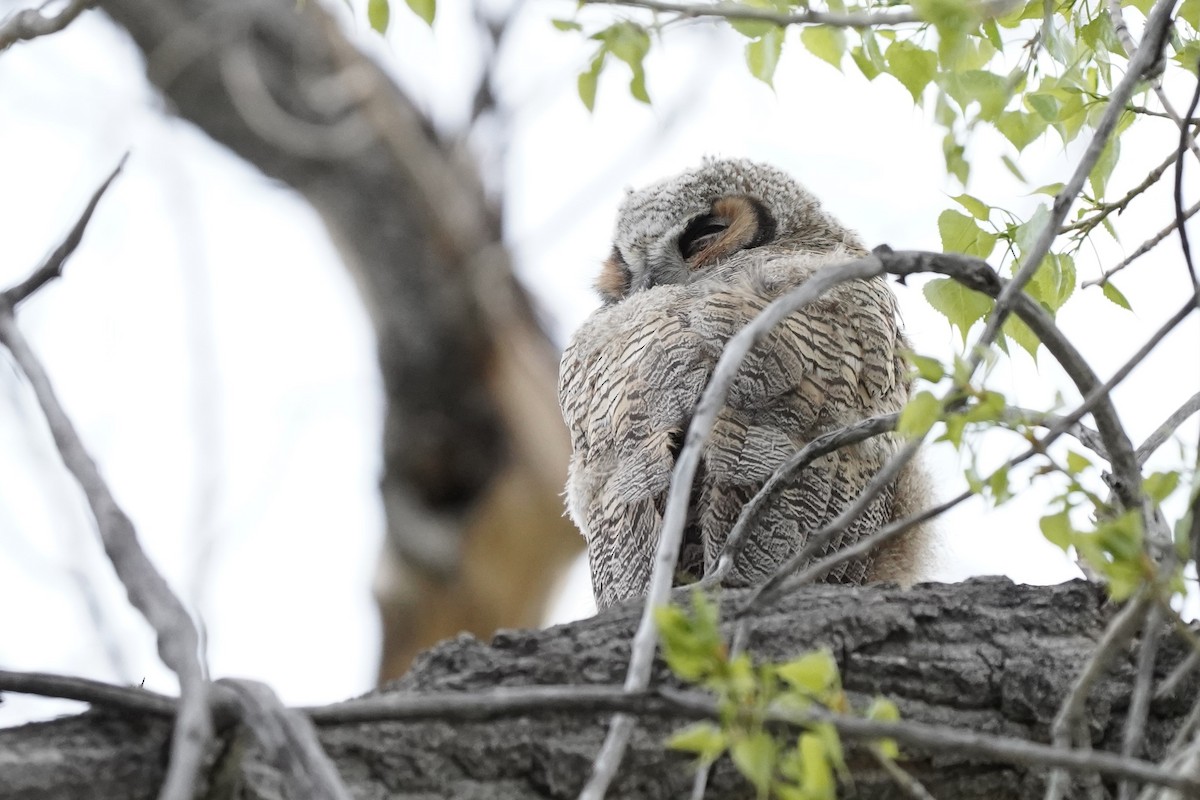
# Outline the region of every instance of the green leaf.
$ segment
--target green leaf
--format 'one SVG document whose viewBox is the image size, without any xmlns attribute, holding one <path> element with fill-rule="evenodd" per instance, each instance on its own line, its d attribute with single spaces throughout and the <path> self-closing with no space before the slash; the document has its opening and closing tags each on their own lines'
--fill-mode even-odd
<svg viewBox="0 0 1200 800">
<path fill-rule="evenodd" d="M 876 696 L 866 711 L 866 717 L 871 720 L 887 722 L 895 722 L 900 720 L 901 716 L 899 710 L 893 700 L 880 696 Z"/>
<path fill-rule="evenodd" d="M 1102 285 L 1102 292 L 1105 297 L 1115 304 L 1127 310 L 1132 311 L 1131 306 L 1126 298 L 1115 286 L 1111 281 L 1105 281 Z"/>
<path fill-rule="evenodd" d="M 954 176 L 965 186 L 968 180 L 970 167 L 965 158 L 965 147 L 958 141 L 953 132 L 948 132 L 943 140 L 943 153 L 948 173 Z"/>
<path fill-rule="evenodd" d="M 931 383 L 936 383 L 942 380 L 945 375 L 945 367 L 941 362 L 934 358 L 917 354 L 911 351 L 904 353 L 905 358 L 912 364 L 921 378 Z"/>
<path fill-rule="evenodd" d="M 429 25 L 432 26 L 436 15 L 436 0 L 406 0 L 408 7 L 419 17 Z"/>
<path fill-rule="evenodd" d="M 1076 289 L 1076 271 L 1073 258 L 1065 254 L 1049 254 L 1043 261 L 1026 287 L 1026 291 L 1047 309 L 1052 315 L 1056 313 Z"/>
<path fill-rule="evenodd" d="M 1065 184 L 1061 182 L 1056 182 L 1041 186 L 1035 190 L 1030 194 L 1042 194 L 1055 197 L 1065 188 Z"/>
<path fill-rule="evenodd" d="M 1040 340 L 1024 321 L 1015 315 L 1008 315 L 1002 327 L 1002 332 L 1023 348 L 1036 362 L 1038 350 L 1040 346 Z"/>
<path fill-rule="evenodd" d="M 942 411 L 942 404 L 930 391 L 921 391 L 908 402 L 900 413 L 896 428 L 897 433 L 908 438 L 919 438 L 924 436 L 938 419 Z"/>
<path fill-rule="evenodd" d="M 665 745 L 670 749 L 696 754 L 703 763 L 710 763 L 716 760 L 725 750 L 728 745 L 728 738 L 719 726 L 709 721 L 702 721 L 687 726 L 671 735 Z"/>
<path fill-rule="evenodd" d="M 782 28 L 774 28 L 760 38 L 747 43 L 745 50 L 745 56 L 748 67 L 752 75 L 765 83 L 769 86 L 773 86 L 773 76 L 782 51 L 784 32 Z"/>
<path fill-rule="evenodd" d="M 982 119 L 990 121 L 996 120 L 1004 109 L 1009 99 L 1008 83 L 1002 76 L 978 69 L 944 74 L 943 85 L 947 92 L 959 105 L 964 111 L 971 102 L 979 103 L 979 115 Z"/>
<path fill-rule="evenodd" d="M 1067 453 L 1067 469 L 1068 473 L 1074 476 L 1084 471 L 1092 466 L 1091 461 L 1086 457 L 1072 450 Z"/>
<path fill-rule="evenodd" d="M 920 102 L 923 91 L 933 78 L 937 69 L 937 58 L 934 53 L 923 49 L 908 40 L 899 40 L 891 43 L 885 52 L 884 57 L 892 75 L 909 91 L 915 102 Z"/>
<path fill-rule="evenodd" d="M 589 112 L 594 110 L 595 99 L 599 75 L 603 69 L 607 50 L 602 47 L 594 58 L 589 68 L 580 74 L 577 81 L 578 95 Z"/>
<path fill-rule="evenodd" d="M 1047 122 L 1058 122 L 1061 114 L 1061 104 L 1057 97 L 1048 93 L 1037 92 L 1025 94 L 1025 104 Z"/>
<path fill-rule="evenodd" d="M 1032 249 L 1042 231 L 1052 218 L 1046 204 L 1042 203 L 1037 206 L 1032 216 L 1028 220 L 1017 227 L 1014 239 L 1015 244 L 1022 253 L 1027 252 Z"/>
<path fill-rule="evenodd" d="M 1013 159 L 1006 155 L 1001 155 L 1001 163 L 1006 167 L 1013 176 L 1023 183 L 1027 183 L 1028 181 Z"/>
<path fill-rule="evenodd" d="M 938 224 L 943 250 L 947 252 L 959 252 L 987 259 L 990 255 L 997 239 L 995 235 L 982 230 L 972 218 L 953 210 L 947 209 L 939 215 Z"/>
<path fill-rule="evenodd" d="M 1059 547 L 1065 552 L 1069 549 L 1072 541 L 1073 530 L 1068 511 L 1064 510 L 1055 514 L 1042 517 L 1040 521 L 1040 527 L 1044 537 L 1051 543 Z"/>
<path fill-rule="evenodd" d="M 771 735 L 764 731 L 757 731 L 735 741 L 732 746 L 730 752 L 733 762 L 738 769 L 756 788 L 761 798 L 766 798 L 770 788 L 777 755 L 777 744 Z"/>
<path fill-rule="evenodd" d="M 810 52 L 840 70 L 842 59 L 846 50 L 846 38 L 843 30 L 839 27 L 817 25 L 803 28 L 800 34 L 801 41 Z"/>
<path fill-rule="evenodd" d="M 739 19 L 729 21 L 730 26 L 739 33 L 748 38 L 757 39 L 766 35 L 770 30 L 779 28 L 774 23 L 761 20 Z M 771 0 L 743 0 L 738 4 L 752 8 L 778 12 L 788 12 L 788 5 L 786 0 L 775 2 Z"/>
<path fill-rule="evenodd" d="M 996 119 L 994 123 L 996 127 L 1005 138 L 1020 152 L 1042 135 L 1047 126 L 1046 121 L 1038 116 L 1015 110 L 1001 113 Z"/>
<path fill-rule="evenodd" d="M 1156 503 L 1160 503 L 1168 497 L 1179 486 L 1180 476 L 1178 472 L 1157 472 L 1152 474 L 1144 480 L 1143 487 L 1146 494 Z"/>
<path fill-rule="evenodd" d="M 609 50 L 614 56 L 628 65 L 632 72 L 630 87 L 631 95 L 640 102 L 649 103 L 650 99 L 646 91 L 643 59 L 649 50 L 651 42 L 648 33 L 642 26 L 632 22 L 626 21 L 611 26 L 605 33 L 604 40 Z"/>
<path fill-rule="evenodd" d="M 804 655 L 799 658 L 776 667 L 776 674 L 793 688 L 815 698 L 822 698 L 840 685 L 840 680 L 837 663 L 830 651 L 825 648 Z"/>
<path fill-rule="evenodd" d="M 966 194 L 961 194 L 952 198 L 966 209 L 978 220 L 985 221 L 989 219 L 991 207 L 973 196 Z"/>
<path fill-rule="evenodd" d="M 950 278 L 942 278 L 929 281 L 923 288 L 923 293 L 930 304 L 947 318 L 951 324 L 960 331 L 964 345 L 969 330 L 974 323 L 984 317 L 992 308 L 994 301 L 988 296 L 967 288 Z"/>
<path fill-rule="evenodd" d="M 811 733 L 803 733 L 798 742 L 803 775 L 801 785 L 805 797 L 815 800 L 836 800 L 836 781 L 825 742 L 818 735 Z"/>
<path fill-rule="evenodd" d="M 1107 142 L 1089 176 L 1089 181 L 1092 187 L 1095 198 L 1100 201 L 1104 198 L 1108 180 L 1119 158 L 1120 150 L 1119 138 L 1114 134 Z"/>
<path fill-rule="evenodd" d="M 367 7 L 367 15 L 369 24 L 371 28 L 380 34 L 385 34 L 388 28 L 390 20 L 390 4 L 389 0 L 369 0 Z M 425 21 L 431 23 L 432 17 Z M 411 1 L 408 5 L 412 6 Z"/>
<path fill-rule="evenodd" d="M 582 30 L 582 26 L 577 22 L 571 20 L 559 19 L 552 19 L 551 23 L 558 31 L 578 31 Z"/>
<path fill-rule="evenodd" d="M 1200 31 L 1200 0 L 1185 0 L 1179 7 L 1177 13 L 1177 18 L 1185 21 L 1195 30 Z M 1103 14 L 1097 16 L 1107 18 L 1108 15 Z"/>
</svg>

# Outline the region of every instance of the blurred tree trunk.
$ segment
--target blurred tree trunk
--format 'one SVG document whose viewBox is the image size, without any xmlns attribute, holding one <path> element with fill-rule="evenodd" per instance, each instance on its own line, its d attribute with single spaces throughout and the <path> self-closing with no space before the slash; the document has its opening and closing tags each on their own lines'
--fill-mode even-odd
<svg viewBox="0 0 1200 800">
<path fill-rule="evenodd" d="M 419 650 L 462 629 L 484 635 L 499 627 L 536 625 L 557 579 L 583 543 L 560 512 L 568 444 L 555 400 L 557 358 L 515 280 L 474 172 L 458 165 L 415 108 L 384 74 L 354 49 L 319 4 L 277 0 L 101 0 L 100 7 L 129 33 L 147 58 L 147 75 L 163 92 L 176 112 L 264 172 L 294 187 L 317 208 L 357 282 L 375 328 L 386 399 L 382 490 L 388 527 L 376 588 L 384 627 L 383 678 L 400 674 Z"/>
</svg>

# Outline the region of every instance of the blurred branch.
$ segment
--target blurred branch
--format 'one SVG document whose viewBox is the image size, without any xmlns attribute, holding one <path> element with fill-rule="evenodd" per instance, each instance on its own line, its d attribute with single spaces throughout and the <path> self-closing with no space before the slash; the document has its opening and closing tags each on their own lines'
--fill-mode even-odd
<svg viewBox="0 0 1200 800">
<path fill-rule="evenodd" d="M 890 27 L 902 24 L 920 22 L 920 17 L 910 10 L 897 11 L 850 13 L 811 11 L 801 11 L 790 13 L 782 13 L 763 8 L 733 3 L 689 3 L 667 2 L 663 0 L 581 0 L 581 5 L 603 5 L 639 8 L 657 12 L 677 13 L 681 19 L 708 17 L 739 21 L 761 21 L 783 26 L 806 24 L 816 24 L 853 28 Z"/>
<path fill-rule="evenodd" d="M 64 29 L 82 13 L 95 5 L 96 0 L 70 0 L 56 16 L 48 17 L 39 10 L 25 9 L 16 12 L 0 22 L 0 53 L 20 41 L 27 41 L 38 37 L 55 33 Z"/>
</svg>

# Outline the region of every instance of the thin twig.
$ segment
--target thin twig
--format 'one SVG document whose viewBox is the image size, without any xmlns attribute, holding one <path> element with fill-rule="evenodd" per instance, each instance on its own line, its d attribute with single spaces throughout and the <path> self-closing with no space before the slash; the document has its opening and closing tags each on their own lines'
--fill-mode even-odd
<svg viewBox="0 0 1200 800">
<path fill-rule="evenodd" d="M 63 268 L 67 260 L 79 246 L 85 231 L 99 202 L 107 190 L 122 170 L 128 158 L 127 152 L 121 158 L 115 168 L 93 193 L 83 212 L 62 242 L 49 254 L 41 265 L 25 280 L 0 294 L 0 299 L 14 308 L 51 280 L 61 277 Z"/>
<path fill-rule="evenodd" d="M 719 18 L 735 21 L 756 21 L 772 23 L 781 26 L 815 24 L 839 27 L 863 28 L 892 27 L 904 24 L 920 22 L 920 17 L 911 11 L 892 11 L 868 13 L 842 13 L 815 11 L 801 11 L 790 13 L 782 13 L 763 8 L 733 3 L 683 3 L 660 0 L 580 0 L 581 5 L 602 5 L 640 8 L 657 12 L 677 13 L 682 18 Z"/>
<path fill-rule="evenodd" d="M 1178 217 L 1169 224 L 1144 242 L 1130 255 L 1114 266 L 1104 271 L 1099 278 L 1082 282 L 1081 287 L 1085 288 L 1106 283 L 1112 276 L 1121 271 L 1138 259 L 1152 250 L 1176 230 L 1179 224 Z M 1185 221 L 1200 213 L 1200 201 L 1187 208 L 1183 216 Z"/>
<path fill-rule="evenodd" d="M 1176 159 L 1175 177 L 1173 194 L 1176 226 L 1180 240 L 1180 246 L 1197 301 L 1200 304 L 1200 280 L 1193 262 L 1188 234 L 1184 221 L 1183 192 L 1183 154 L 1190 140 L 1188 127 L 1180 122 L 1180 136 Z M 1200 79 L 1198 79 L 1186 114 L 1189 118 L 1200 104 Z"/>
<path fill-rule="evenodd" d="M 175 712 L 178 703 L 174 698 L 136 687 L 119 686 L 86 678 L 43 673 L 27 673 L 0 669 L 0 693 L 10 692 L 73 700 L 99 706 L 119 708 L 126 711 L 150 714 L 156 716 L 172 716 Z"/>
<path fill-rule="evenodd" d="M 873 746 L 868 749 L 874 759 L 893 781 L 906 795 L 914 800 L 936 800 L 930 792 L 914 777 L 898 765 L 895 760 L 883 754 L 877 746 Z"/>
<path fill-rule="evenodd" d="M 317 800 L 350 800 L 351 795 L 329 758 L 322 749 L 312 722 L 303 712 L 286 708 L 268 686 L 257 681 L 241 680 L 223 680 L 218 683 L 228 688 L 238 709 L 241 722 L 249 728 L 262 750 L 262 758 L 282 774 L 286 797 Z"/>
<path fill-rule="evenodd" d="M 0 53 L 20 41 L 28 41 L 38 37 L 55 33 L 64 29 L 75 19 L 95 4 L 95 0 L 70 0 L 61 12 L 52 17 L 47 17 L 38 10 L 24 9 L 16 12 L 0 22 Z"/>
<path fill-rule="evenodd" d="M 1069 751 L 1076 730 L 1080 725 L 1091 688 L 1103 674 L 1109 663 L 1132 637 L 1145 616 L 1151 602 L 1150 594 L 1143 588 L 1116 614 L 1107 627 L 1099 643 L 1075 681 L 1059 709 L 1051 728 L 1053 747 Z M 1052 771 L 1044 800 L 1061 800 L 1069 786 L 1069 776 L 1064 770 Z"/>
<path fill-rule="evenodd" d="M 859 517 L 881 492 L 891 485 L 921 446 L 922 440 L 918 438 L 907 442 L 893 454 L 855 499 L 829 523 L 807 537 L 800 549 L 777 568 L 769 578 L 758 586 L 737 613 L 740 617 L 769 602 L 784 590 L 784 584 L 794 572 L 820 552 L 838 535 L 842 533 Z M 853 548 L 840 548 L 834 555 L 841 556 Z M 916 523 L 915 516 L 912 521 L 895 532 L 898 533 Z M 839 559 L 839 563 L 850 559 Z"/>
<path fill-rule="evenodd" d="M 780 465 L 749 502 L 742 507 L 738 518 L 725 541 L 715 567 L 702 581 L 702 587 L 722 581 L 732 568 L 743 546 L 750 523 L 754 521 L 761 508 L 796 474 L 821 456 L 880 434 L 894 430 L 899 414 L 893 413 L 870 418 L 822 435 L 807 443 L 784 463 Z"/>
<path fill-rule="evenodd" d="M 1142 444 L 1138 446 L 1135 452 L 1139 464 L 1143 464 L 1161 445 L 1165 443 L 1178 427 L 1185 421 L 1200 410 L 1200 392 L 1197 392 L 1168 417 L 1155 431 L 1150 434 Z"/>
<path fill-rule="evenodd" d="M 1132 757 L 1139 755 L 1144 747 L 1143 737 L 1153 691 L 1154 671 L 1161 631 L 1162 613 L 1160 607 L 1155 603 L 1146 615 L 1142 627 L 1142 638 L 1138 655 L 1137 672 L 1122 739 L 1121 755 Z M 1124 780 L 1119 787 L 1119 800 L 1132 800 L 1136 785 Z"/>
<path fill-rule="evenodd" d="M 1167 169 L 1176 163 L 1178 152 L 1172 149 L 1171 154 L 1147 174 L 1141 183 L 1127 191 L 1119 200 L 1098 204 L 1091 214 L 1075 221 L 1064 225 L 1059 230 L 1059 235 L 1077 231 L 1087 234 L 1114 212 L 1122 213 L 1132 200 L 1139 196 L 1156 183 L 1160 179 Z"/>
</svg>

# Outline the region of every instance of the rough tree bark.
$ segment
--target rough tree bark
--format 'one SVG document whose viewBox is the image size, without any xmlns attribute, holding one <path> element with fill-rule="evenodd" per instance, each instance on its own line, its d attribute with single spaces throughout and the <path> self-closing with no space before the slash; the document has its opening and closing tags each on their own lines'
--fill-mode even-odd
<svg viewBox="0 0 1200 800">
<path fill-rule="evenodd" d="M 810 586 L 781 600 L 754 621 L 748 647 L 756 660 L 782 661 L 822 645 L 832 648 L 853 703 L 860 709 L 876 694 L 896 699 L 905 719 L 953 726 L 964 730 L 1048 742 L 1048 727 L 1063 696 L 1111 616 L 1100 589 L 1078 582 L 1048 587 L 1019 586 L 994 577 L 955 585 L 929 584 L 907 591 L 889 587 Z M 562 711 L 459 721 L 431 719 L 322 726 L 321 741 L 357 798 L 575 798 L 605 733 L 606 714 Z M 0 796 L 14 800 L 96 797 L 153 798 L 164 767 L 169 730 L 166 720 L 104 711 L 0 732 Z M 384 690 L 401 696 L 439 692 L 485 692 L 501 686 L 620 684 L 638 609 L 626 605 L 591 619 L 543 631 L 502 631 L 489 646 L 468 636 L 445 642 L 419 658 L 409 674 Z M 1003 799 L 1036 796 L 1045 780 L 1045 769 L 993 762 L 943 747 L 931 753 L 904 746 L 903 765 L 937 797 Z M 687 797 L 692 775 L 688 757 L 663 750 L 663 739 L 687 720 L 666 712 L 643 716 L 611 798 Z M 1130 649 L 1093 693 L 1089 706 L 1093 746 L 1117 752 L 1135 663 Z M 226 730 L 221 752 L 213 753 L 213 774 L 240 773 L 244 782 L 239 790 L 209 796 L 271 799 L 279 777 L 236 746 L 236 731 Z M 1157 757 L 1196 695 L 1195 675 L 1176 694 L 1154 703 L 1145 738 L 1146 757 Z M 872 761 L 851 750 L 854 796 L 863 799 L 904 797 Z M 749 787 L 722 758 L 710 782 L 708 798 L 752 797 Z M 1157 669 L 1160 678 L 1186 654 L 1178 638 L 1167 635 Z M 661 664 L 657 665 L 654 686 L 680 686 Z M 1091 777 L 1100 798 L 1113 794 L 1113 783 Z"/>
<path fill-rule="evenodd" d="M 269 175 L 294 187 L 318 210 L 356 280 L 374 325 L 387 403 L 382 491 L 389 530 L 376 585 L 385 633 L 382 679 L 400 674 L 417 651 L 463 629 L 485 635 L 500 626 L 536 626 L 561 569 L 581 550 L 582 541 L 562 515 L 561 499 L 569 446 L 554 398 L 558 358 L 515 281 L 481 188 L 396 86 L 348 42 L 320 4 L 277 0 L 104 0 L 99 7 L 129 32 L 146 57 L 148 78 L 163 91 L 174 111 Z"/>
</svg>

